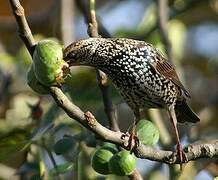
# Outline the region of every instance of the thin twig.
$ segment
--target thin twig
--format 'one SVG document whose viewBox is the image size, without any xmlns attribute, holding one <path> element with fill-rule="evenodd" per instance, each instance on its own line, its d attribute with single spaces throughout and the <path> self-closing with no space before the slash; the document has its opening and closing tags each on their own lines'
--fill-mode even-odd
<svg viewBox="0 0 218 180">
<path fill-rule="evenodd" d="M 117 120 L 116 111 L 113 105 L 109 93 L 110 95 L 109 90 L 108 79 L 107 75 L 103 72 L 97 69 L 96 70 L 96 74 L 99 86 L 101 90 L 106 115 L 107 115 L 110 127 L 113 130 L 119 131 L 119 126 L 118 128 Z M 89 7 L 89 17 L 85 18 L 88 20 L 88 33 L 90 37 L 97 37 L 99 36 L 98 31 L 98 23 L 96 18 L 95 5 L 95 0 L 90 0 Z"/>
<path fill-rule="evenodd" d="M 14 15 L 18 24 L 19 29 L 18 30 L 20 38 L 22 39 L 28 50 L 31 55 L 33 55 L 34 48 L 35 44 L 35 40 L 34 40 L 33 36 L 26 19 L 24 10 L 19 1 L 20 0 L 10 0 L 11 7 Z"/>
<path fill-rule="evenodd" d="M 57 164 L 53 155 L 50 149 L 49 149 L 44 141 L 44 140 L 43 138 L 42 146 L 46 151 L 50 159 L 57 174 L 58 179 L 61 180 L 60 174 L 59 173 L 57 169 Z"/>
<path fill-rule="evenodd" d="M 90 12 L 88 8 L 85 8 L 89 6 L 88 0 L 76 0 L 76 4 L 77 6 L 84 16 L 85 20 L 85 21 L 88 25 L 90 21 L 91 22 Z M 99 21 L 99 19 L 96 15 L 96 19 L 98 26 L 98 31 L 99 35 L 103 36 L 101 37 L 110 38 L 111 36 L 109 32 L 108 32 L 106 28 L 102 25 L 101 21 Z"/>
<path fill-rule="evenodd" d="M 89 8 L 90 12 L 89 10 L 90 15 L 88 16 L 90 16 L 88 24 L 89 28 L 88 26 L 88 32 L 90 37 L 97 37 L 99 36 L 98 31 L 98 25 L 96 17 L 95 6 L 95 0 L 89 0 Z"/>
</svg>

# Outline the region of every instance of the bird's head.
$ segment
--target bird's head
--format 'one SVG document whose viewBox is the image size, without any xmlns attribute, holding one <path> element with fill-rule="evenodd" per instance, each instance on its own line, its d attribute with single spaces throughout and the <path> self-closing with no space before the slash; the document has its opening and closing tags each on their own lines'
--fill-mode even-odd
<svg viewBox="0 0 218 180">
<path fill-rule="evenodd" d="M 92 65 L 92 63 L 93 57 L 96 51 L 98 44 L 98 38 L 91 38 L 87 39 L 81 40 L 74 42 L 67 47 L 65 48 L 64 53 L 64 59 L 66 62 L 72 66 L 73 65 Z"/>
</svg>

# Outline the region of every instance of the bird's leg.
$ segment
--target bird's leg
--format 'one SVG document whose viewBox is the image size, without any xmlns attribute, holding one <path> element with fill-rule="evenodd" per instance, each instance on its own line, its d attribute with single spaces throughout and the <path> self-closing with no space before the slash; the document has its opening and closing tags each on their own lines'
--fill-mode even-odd
<svg viewBox="0 0 218 180">
<path fill-rule="evenodd" d="M 176 136 L 177 143 L 176 148 L 176 152 L 179 156 L 180 162 L 180 169 L 182 169 L 182 162 L 186 161 L 186 157 L 182 147 L 180 139 L 178 130 L 177 125 L 177 120 L 175 111 L 174 106 L 171 106 L 169 109 L 169 113 L 171 121 L 172 121 Z"/>
<path fill-rule="evenodd" d="M 136 125 L 137 123 L 140 119 L 140 112 L 138 107 L 136 112 L 135 110 L 135 115 L 132 128 L 130 134 L 129 142 L 128 144 L 128 148 L 131 152 L 133 149 L 133 148 L 138 146 L 139 144 L 139 139 L 137 138 Z"/>
<path fill-rule="evenodd" d="M 136 122 L 134 117 L 134 119 L 133 126 L 131 130 L 128 144 L 128 148 L 131 152 L 136 145 L 137 144 L 136 141 L 137 136 L 136 135 Z"/>
</svg>

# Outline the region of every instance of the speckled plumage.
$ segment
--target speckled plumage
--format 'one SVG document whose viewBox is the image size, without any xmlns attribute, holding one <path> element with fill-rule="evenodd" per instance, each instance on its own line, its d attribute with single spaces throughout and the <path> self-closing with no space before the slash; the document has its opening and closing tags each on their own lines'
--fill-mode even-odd
<svg viewBox="0 0 218 180">
<path fill-rule="evenodd" d="M 151 44 L 141 41 L 123 38 L 88 38 L 90 39 L 81 40 L 73 43 L 64 50 L 64 58 L 68 63 L 72 65 L 76 64 L 96 67 L 106 73 L 111 79 L 117 89 L 132 109 L 136 112 L 138 108 L 166 108 L 175 107 L 178 121 L 183 122 L 185 121 L 196 122 L 200 119 L 193 113 L 187 105 L 185 99 L 189 94 L 182 85 L 172 65 L 170 65 L 162 54 L 155 48 Z M 188 113 L 186 118 L 181 116 L 184 112 Z"/>
</svg>

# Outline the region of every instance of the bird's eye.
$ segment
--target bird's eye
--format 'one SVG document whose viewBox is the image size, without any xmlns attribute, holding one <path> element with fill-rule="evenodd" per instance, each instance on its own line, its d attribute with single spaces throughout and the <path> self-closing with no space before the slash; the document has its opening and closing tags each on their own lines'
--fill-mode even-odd
<svg viewBox="0 0 218 180">
<path fill-rule="evenodd" d="M 76 55 L 75 53 L 71 52 L 68 56 L 69 58 L 74 59 Z"/>
</svg>

